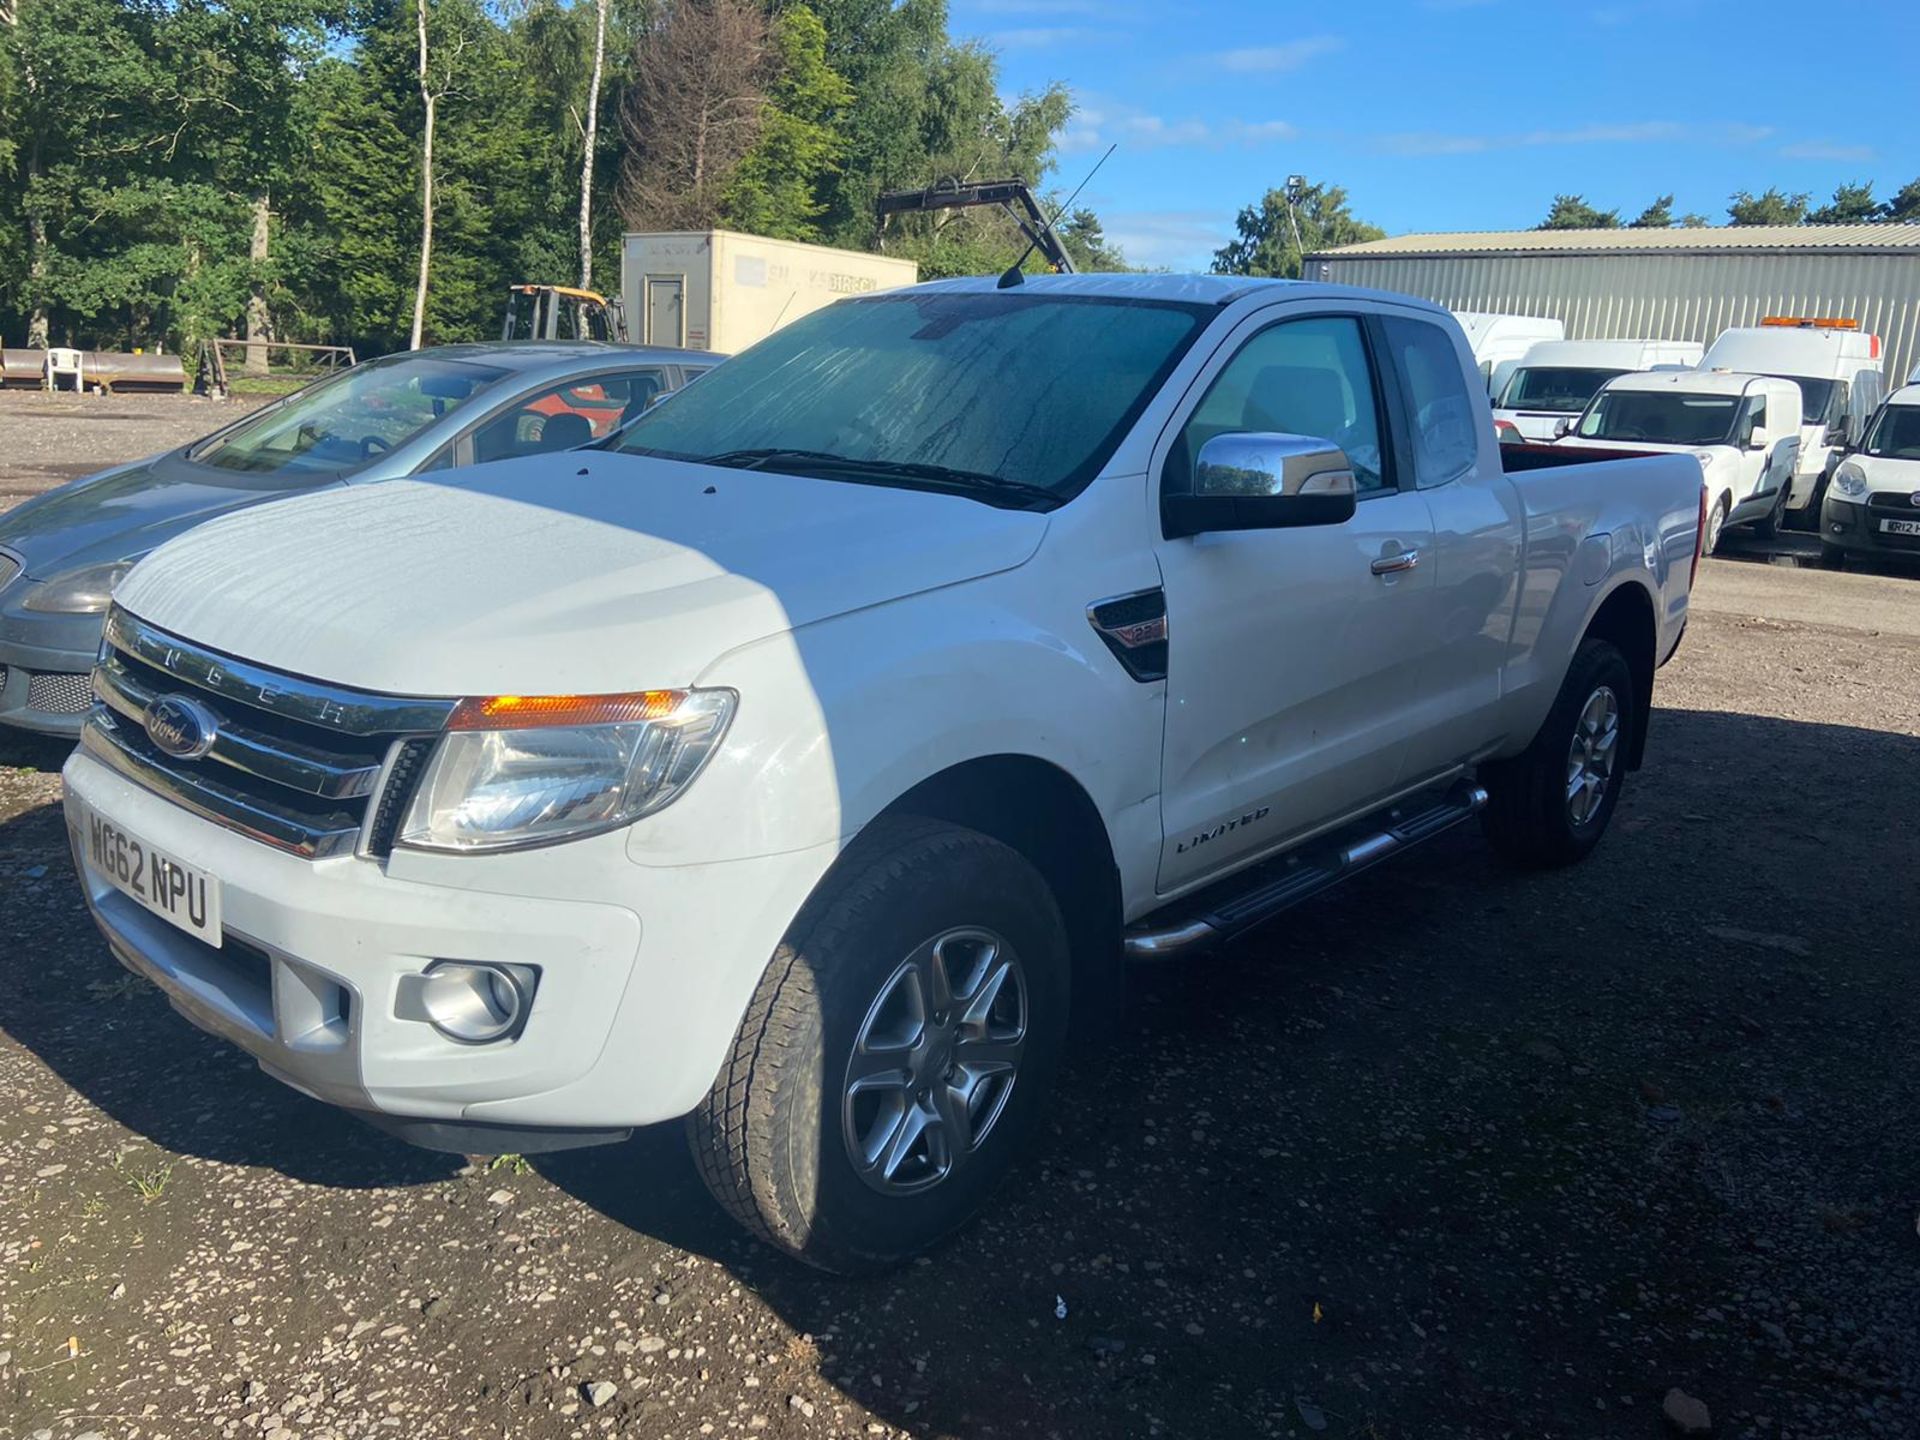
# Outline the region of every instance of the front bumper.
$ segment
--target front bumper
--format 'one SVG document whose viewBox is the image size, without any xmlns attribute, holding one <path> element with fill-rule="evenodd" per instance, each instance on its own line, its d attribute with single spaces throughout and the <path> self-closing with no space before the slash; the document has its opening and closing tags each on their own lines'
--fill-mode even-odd
<svg viewBox="0 0 1920 1440">
<path fill-rule="evenodd" d="M 1888 534 L 1880 529 L 1883 519 L 1920 521 L 1920 508 L 1903 504 L 1897 509 L 1871 505 L 1871 495 L 1866 503 L 1841 499 L 1830 489 L 1823 501 L 1818 533 L 1822 542 L 1852 551 L 1920 557 L 1920 536 Z M 1908 492 L 1901 491 L 1899 497 L 1904 503 Z"/>
<path fill-rule="evenodd" d="M 810 852 L 709 866 L 652 869 L 628 859 L 624 831 L 520 855 L 305 859 L 259 844 L 150 793 L 80 750 L 65 766 L 70 836 L 88 905 L 120 962 L 157 984 L 186 1019 L 246 1050 L 267 1073 L 320 1100 L 395 1122 L 408 1138 L 458 1137 L 478 1127 L 606 1133 L 676 1117 L 696 1106 L 712 1082 L 762 970 L 798 904 L 831 857 Z M 73 800 L 221 883 L 224 943 L 216 948 L 166 923 L 89 870 Z M 539 981 L 525 1026 L 510 1039 L 479 1045 L 454 1042 L 400 1005 L 403 978 L 419 974 L 435 958 L 538 966 Z M 394 873 L 405 868 L 453 878 L 446 884 Z M 537 1148 L 524 1134 L 507 1148 Z M 467 1149 L 490 1149 L 478 1135 Z"/>
<path fill-rule="evenodd" d="M 89 675 L 98 653 L 104 616 L 100 615 L 32 615 L 15 612 L 0 614 L 0 723 L 54 736 L 77 738 L 91 700 Z"/>
</svg>

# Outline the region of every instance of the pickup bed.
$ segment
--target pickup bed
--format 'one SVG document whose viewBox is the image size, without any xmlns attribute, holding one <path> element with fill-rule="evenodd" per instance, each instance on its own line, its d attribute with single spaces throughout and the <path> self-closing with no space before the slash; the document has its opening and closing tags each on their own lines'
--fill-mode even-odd
<svg viewBox="0 0 1920 1440">
<path fill-rule="evenodd" d="M 1071 1023 L 1111 1009 L 1131 958 L 1188 957 L 1476 814 L 1497 851 L 1522 866 L 1576 862 L 1597 844 L 1646 743 L 1654 673 L 1680 642 L 1700 534 L 1700 466 L 1690 455 L 1525 461 L 1508 473 L 1458 324 L 1424 302 L 1341 287 L 1209 277 L 1067 276 L 947 282 L 845 301 L 784 328 L 594 449 L 301 498 L 218 520 L 154 552 L 119 587 L 81 747 L 67 766 L 67 818 L 87 898 L 116 955 L 287 1083 L 426 1144 L 479 1153 L 591 1144 L 681 1116 L 714 1195 L 755 1233 L 814 1264 L 846 1271 L 899 1262 L 965 1222 L 1038 1126 Z"/>
</svg>

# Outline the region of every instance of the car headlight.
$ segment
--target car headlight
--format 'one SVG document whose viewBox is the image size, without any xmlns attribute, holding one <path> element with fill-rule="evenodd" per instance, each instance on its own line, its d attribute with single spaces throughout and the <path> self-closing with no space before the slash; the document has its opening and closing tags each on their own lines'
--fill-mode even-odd
<svg viewBox="0 0 1920 1440">
<path fill-rule="evenodd" d="M 36 586 L 23 602 L 23 608 L 40 612 L 68 614 L 102 613 L 107 609 L 113 590 L 142 556 L 83 567 L 56 575 Z"/>
<path fill-rule="evenodd" d="M 409 806 L 395 843 L 420 849 L 462 852 L 506 849 L 553 843 L 624 826 L 671 803 L 692 782 L 724 736 L 737 702 L 733 690 L 707 689 L 594 696 L 498 697 L 464 700 L 457 706 Z"/>
<path fill-rule="evenodd" d="M 1867 482 L 1863 469 L 1848 461 L 1839 466 L 1834 475 L 1832 484 L 1835 491 L 1842 495 L 1854 498 L 1863 497 L 1867 492 Z"/>
</svg>

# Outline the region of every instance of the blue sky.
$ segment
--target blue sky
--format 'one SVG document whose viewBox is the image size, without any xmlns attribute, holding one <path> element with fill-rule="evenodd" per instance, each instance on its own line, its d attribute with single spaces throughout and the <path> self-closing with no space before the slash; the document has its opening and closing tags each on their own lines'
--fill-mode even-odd
<svg viewBox="0 0 1920 1440">
<path fill-rule="evenodd" d="M 1517 228 L 1537 223 L 1558 191 L 1633 215 L 1659 193 L 1675 193 L 1675 215 L 1695 210 L 1723 223 L 1729 194 L 1776 185 L 1825 199 L 1839 182 L 1870 178 L 1883 198 L 1920 174 L 1920 5 L 1911 0 L 1362 0 L 1308 5 L 1282 0 L 1211 0 L 1173 5 L 1134 0 L 951 0 L 951 33 L 981 39 L 1000 54 L 1003 89 L 1012 94 L 1059 80 L 1073 91 L 1080 111 L 1064 139 L 1057 181 L 1071 189 L 1110 142 L 1120 147 L 1085 193 L 1135 264 L 1202 269 L 1241 207 L 1292 172 L 1347 187 L 1356 214 L 1393 232 Z"/>
</svg>

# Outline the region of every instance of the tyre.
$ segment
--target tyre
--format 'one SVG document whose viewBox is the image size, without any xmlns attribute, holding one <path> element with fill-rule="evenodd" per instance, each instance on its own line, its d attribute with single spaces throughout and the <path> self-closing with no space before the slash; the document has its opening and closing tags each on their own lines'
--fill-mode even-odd
<svg viewBox="0 0 1920 1440">
<path fill-rule="evenodd" d="M 1528 868 L 1553 868 L 1583 859 L 1595 847 L 1608 825 L 1623 786 L 1637 708 L 1633 676 L 1622 653 L 1610 642 L 1590 638 L 1582 643 L 1545 722 L 1526 751 L 1517 757 L 1482 767 L 1480 778 L 1490 795 L 1482 816 L 1483 830 L 1494 849 L 1507 861 Z"/>
<path fill-rule="evenodd" d="M 1039 873 L 1018 852 L 976 831 L 905 816 L 878 821 L 851 846 L 795 921 L 762 978 L 719 1076 L 689 1121 L 690 1141 L 703 1178 L 718 1201 L 752 1233 L 810 1265 L 842 1274 L 886 1268 L 935 1245 L 974 1216 L 1031 1137 L 1066 1043 L 1069 999 L 1069 941 L 1059 908 Z"/>
<path fill-rule="evenodd" d="M 1780 531 L 1786 527 L 1786 500 L 1791 486 L 1783 485 L 1777 495 L 1773 505 L 1767 515 L 1753 522 L 1751 527 L 1757 537 L 1770 544 L 1778 538 Z"/>
<path fill-rule="evenodd" d="M 1715 502 L 1707 522 L 1707 531 L 1701 553 L 1711 554 L 1717 551 L 1730 510 L 1730 499 L 1724 495 Z"/>
</svg>

